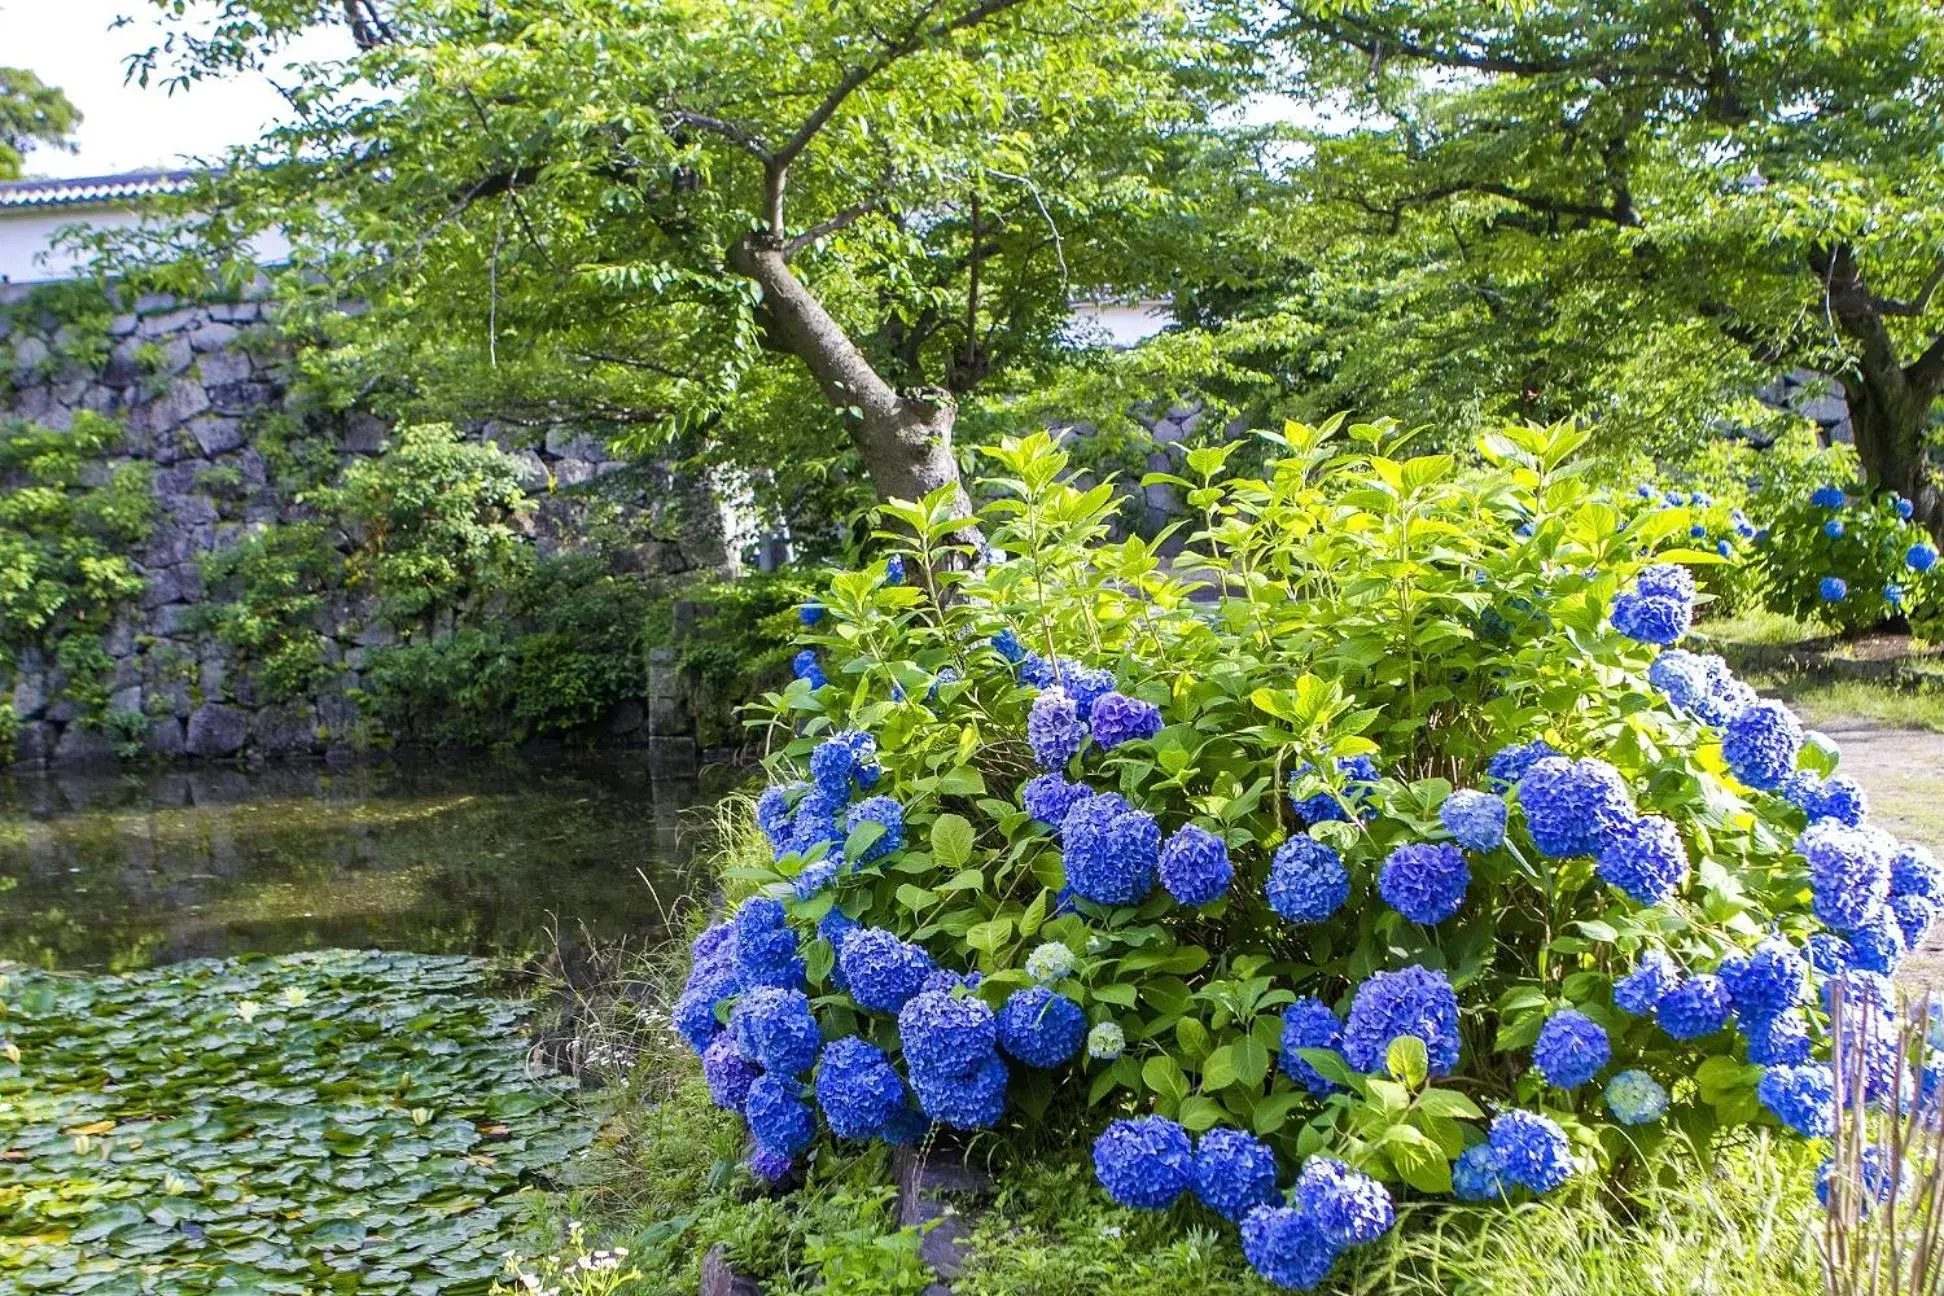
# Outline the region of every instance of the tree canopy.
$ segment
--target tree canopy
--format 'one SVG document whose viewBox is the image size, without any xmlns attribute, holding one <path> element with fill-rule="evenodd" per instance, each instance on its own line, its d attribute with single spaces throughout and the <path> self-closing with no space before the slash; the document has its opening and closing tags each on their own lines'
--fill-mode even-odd
<svg viewBox="0 0 1944 1296">
<path fill-rule="evenodd" d="M 190 11 L 133 69 L 142 79 L 191 81 L 269 62 L 289 38 L 319 23 L 349 24 L 346 57 L 297 69 L 296 120 L 230 157 L 167 233 L 121 244 L 122 257 L 168 268 L 146 279 L 189 290 L 247 273 L 246 239 L 279 227 L 296 248 L 280 284 L 299 324 L 335 344 L 314 354 L 341 391 L 431 416 L 597 424 L 633 447 L 666 444 L 755 472 L 780 500 L 818 491 L 847 439 L 882 494 L 912 497 L 956 477 L 950 436 L 959 402 L 998 404 L 1064 355 L 1074 297 L 1167 292 L 1176 266 L 1145 231 L 1195 214 L 1192 160 L 1242 83 L 1219 43 L 1170 4 L 1128 0 L 582 0 L 476 5 L 410 0 L 384 6 L 260 1 Z"/>
<path fill-rule="evenodd" d="M 67 139 L 83 120 L 80 113 L 59 88 L 48 86 L 30 70 L 0 66 L 0 180 L 16 179 L 23 174 L 25 154 L 38 146 L 71 147 Z"/>
</svg>

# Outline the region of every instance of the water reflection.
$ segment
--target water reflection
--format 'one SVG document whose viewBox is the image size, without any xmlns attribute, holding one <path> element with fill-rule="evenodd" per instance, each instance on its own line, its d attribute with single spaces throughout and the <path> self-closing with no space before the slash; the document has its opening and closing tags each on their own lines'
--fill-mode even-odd
<svg viewBox="0 0 1944 1296">
<path fill-rule="evenodd" d="M 488 758 L 455 764 L 397 763 L 336 770 L 318 767 L 28 775 L 0 779 L 0 957 L 45 967 L 121 970 L 197 957 L 349 946 L 524 957 L 551 945 L 553 927 L 585 928 L 598 938 L 653 937 L 661 928 L 664 905 L 690 890 L 693 850 L 706 835 L 707 807 L 719 786 L 649 778 L 639 757 L 623 753 L 549 764 Z"/>
</svg>

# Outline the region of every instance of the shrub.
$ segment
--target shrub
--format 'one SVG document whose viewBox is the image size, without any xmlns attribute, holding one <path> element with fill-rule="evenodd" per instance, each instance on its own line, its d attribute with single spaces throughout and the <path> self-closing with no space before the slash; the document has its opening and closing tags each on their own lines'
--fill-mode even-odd
<svg viewBox="0 0 1944 1296">
<path fill-rule="evenodd" d="M 1765 602 L 1770 610 L 1802 619 L 1819 620 L 1846 633 L 1866 630 L 1905 614 L 1913 628 L 1934 637 L 1944 629 L 1944 579 L 1911 553 L 1920 546 L 1935 554 L 1929 534 L 1908 519 L 1909 505 L 1893 494 L 1857 496 L 1843 488 L 1849 478 L 1832 478 L 1801 494 L 1776 511 L 1758 553 Z"/>
<path fill-rule="evenodd" d="M 1817 1124 L 1816 1064 L 1749 1052 L 1785 1016 L 1823 1034 L 1802 945 L 1817 934 L 1823 966 L 1841 966 L 1818 912 L 1852 935 L 1873 927 L 1889 903 L 1893 840 L 1830 819 L 1804 833 L 1835 755 L 1708 659 L 1642 642 L 1679 636 L 1694 597 L 1681 510 L 1625 510 L 1588 488 L 1572 458 L 1580 433 L 1522 427 L 1484 438 L 1474 465 L 1445 454 L 1396 459 L 1381 426 L 1289 430 L 1264 478 L 1223 479 L 1227 448 L 1191 451 L 1183 491 L 1205 520 L 1169 568 L 1142 539 L 1104 540 L 1111 488 L 1075 489 L 1047 437 L 1003 443 L 983 522 L 994 545 L 1020 558 L 962 570 L 937 546 L 952 525 L 942 500 L 886 509 L 910 533 L 899 583 L 885 561 L 834 577 L 812 643 L 832 684 L 802 678 L 769 702 L 779 754 L 760 811 L 776 862 L 736 873 L 763 893 L 701 942 L 684 1021 L 705 1046 L 742 985 L 805 982 L 827 1041 L 857 1034 L 902 1063 L 914 1095 L 879 1135 L 896 1142 L 929 1120 L 1034 1141 L 1087 1131 L 1101 1182 L 1117 1200 L 1152 1208 L 1183 1199 L 1194 1135 L 1231 1127 L 1265 1140 L 1294 1188 L 1293 1207 L 1258 1207 L 1240 1221 L 1245 1255 L 1276 1282 L 1314 1283 L 1338 1251 L 1384 1231 L 1395 1192 L 1474 1199 L 1544 1195 L 1577 1176 L 1621 1171 L 1669 1130 L 1707 1148 L 1724 1130 Z M 1120 1041 L 1042 1069 L 991 1026 L 1029 988 L 1035 949 L 1056 941 L 1076 962 L 1050 989 Z M 897 1013 L 859 1008 L 837 957 L 863 928 L 915 946 L 937 969 Z M 1191 906 L 1156 884 L 1162 846 L 1194 825 L 1226 845 L 1227 890 Z M 1512 813 L 1497 843 L 1473 797 L 1452 817 L 1479 848 L 1460 849 L 1443 812 L 1457 788 L 1502 798 Z M 903 844 L 879 855 L 880 822 L 844 822 L 847 804 L 866 794 L 896 801 Z M 1159 723 L 1130 734 L 1114 693 L 1156 708 Z"/>
</svg>

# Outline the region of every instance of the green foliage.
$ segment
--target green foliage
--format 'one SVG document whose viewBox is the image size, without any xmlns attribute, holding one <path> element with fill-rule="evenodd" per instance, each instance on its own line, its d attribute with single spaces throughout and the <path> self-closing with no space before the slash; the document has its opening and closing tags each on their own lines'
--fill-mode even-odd
<svg viewBox="0 0 1944 1296">
<path fill-rule="evenodd" d="M 464 958 L 335 951 L 224 963 L 202 960 L 124 977 L 85 978 L 14 971 L 0 985 L 10 1041 L 0 1080 L 11 1096 L 0 1123 L 13 1154 L 0 1162 L 0 1272 L 22 1289 L 64 1293 L 98 1290 L 104 1276 L 141 1273 L 144 1291 L 202 1293 L 224 1285 L 403 1293 L 418 1285 L 484 1284 L 501 1268 L 496 1238 L 527 1176 L 556 1169 L 588 1142 L 593 1130 L 566 1108 L 566 1079 L 530 1079 L 519 1007 L 479 996 L 483 964 Z M 132 1057 L 139 1059 L 141 1084 L 110 1082 Z"/>
<path fill-rule="evenodd" d="M 1919 573 L 1907 567 L 1906 555 L 1913 544 L 1930 542 L 1927 532 L 1900 517 L 1894 495 L 1849 499 L 1836 509 L 1819 506 L 1805 492 L 1774 513 L 1761 553 L 1766 607 L 1773 612 L 1802 619 L 1816 619 L 1846 633 L 1867 630 L 1905 613 L 1913 624 L 1944 628 L 1944 572 Z M 1846 595 L 1837 601 L 1826 597 L 1822 582 L 1833 577 L 1846 583 Z M 1826 484 L 1842 486 L 1842 478 Z"/>
<path fill-rule="evenodd" d="M 1290 424 L 1264 479 L 1226 475 L 1227 448 L 1193 450 L 1175 484 L 1202 516 L 1168 568 L 1143 539 L 1105 540 L 1111 487 L 1078 488 L 1044 434 L 1001 446 L 984 529 L 1015 561 L 958 571 L 938 546 L 953 524 L 942 499 L 885 510 L 911 544 L 905 584 L 885 585 L 883 564 L 835 576 L 825 597 L 831 620 L 807 638 L 826 653 L 827 689 L 799 681 L 768 701 L 782 784 L 832 729 L 859 728 L 875 735 L 884 792 L 905 804 L 904 849 L 864 864 L 870 829 L 852 832 L 840 881 L 804 900 L 788 887 L 807 862 L 796 853 L 736 875 L 785 898 L 805 929 L 831 908 L 921 942 L 942 965 L 984 972 L 979 994 L 995 1004 L 1027 982 L 1023 959 L 1040 941 L 1059 940 L 1081 956 L 1062 991 L 1130 1041 L 1125 1056 L 1059 1074 L 1020 1073 L 1010 1092 L 1025 1138 L 1096 1129 L 1117 1112 L 1157 1110 L 1195 1129 L 1231 1124 L 1270 1138 L 1288 1162 L 1324 1150 L 1426 1194 L 1444 1190 L 1451 1160 L 1479 1137 L 1483 1104 L 1539 1106 L 1567 1129 L 1581 1156 L 1610 1169 L 1634 1159 L 1638 1141 L 1607 1120 L 1596 1090 L 1548 1091 L 1525 1057 L 1546 1016 L 1572 1005 L 1609 1031 L 1615 1065 L 1646 1068 L 1674 1094 L 1666 1123 L 1705 1144 L 1723 1130 L 1768 1121 L 1752 1097 L 1753 1073 L 1717 1039 L 1684 1044 L 1613 1008 L 1609 986 L 1646 948 L 1665 948 L 1681 965 L 1708 968 L 1772 928 L 1802 939 L 1815 928 L 1790 842 L 1802 813 L 1729 778 L 1713 731 L 1669 710 L 1644 679 L 1653 652 L 1606 625 L 1612 599 L 1647 561 L 1713 561 L 1685 547 L 1686 511 L 1622 508 L 1585 484 L 1581 431 L 1510 427 L 1481 440 L 1476 462 L 1441 453 L 1402 458 L 1393 425 L 1314 429 Z M 1160 707 L 1164 725 L 1152 739 L 1081 757 L 1079 775 L 1155 814 L 1164 834 L 1192 821 L 1225 838 L 1238 872 L 1226 898 L 1189 910 L 1157 890 L 1135 905 L 1060 904 L 1065 873 L 1058 843 L 1016 800 L 1033 763 L 1019 736 L 1033 695 L 985 644 L 1006 627 L 1043 655 L 1109 669 L 1122 692 Z M 1644 812 L 1678 823 L 1695 867 L 1686 889 L 1651 907 L 1604 885 L 1586 858 L 1547 861 L 1515 825 L 1504 849 L 1470 855 L 1471 883 L 1458 915 L 1430 929 L 1374 899 L 1375 873 L 1395 846 L 1447 838 L 1438 809 L 1454 787 L 1478 787 L 1493 752 L 1536 738 L 1616 766 Z M 1339 1008 L 1372 973 L 1409 963 L 1443 971 L 1460 995 L 1465 1059 L 1450 1080 L 1429 1076 L 1421 1053 L 1395 1049 L 1380 1070 L 1319 1101 L 1271 1067 L 1283 1004 L 1310 993 Z M 1309 826 L 1345 858 L 1354 897 L 1329 922 L 1294 927 L 1268 909 L 1262 888 L 1272 852 L 1298 831 L 1285 796 L 1342 795 L 1336 759 L 1375 754 L 1383 771 L 1365 819 Z M 808 963 L 830 1033 L 859 1032 L 895 1051 L 891 1023 L 855 1010 L 829 985 L 829 947 L 812 944 Z"/>
<path fill-rule="evenodd" d="M 452 633 L 377 648 L 367 661 L 363 689 L 366 708 L 398 739 L 483 746 L 517 743 L 535 735 L 569 733 L 602 718 L 618 703 L 645 694 L 642 630 L 651 594 L 638 578 L 608 573 L 601 558 L 587 554 L 562 554 L 535 562 L 497 589 L 501 613 L 485 625 L 464 625 Z"/>
<path fill-rule="evenodd" d="M 369 585 L 382 599 L 381 614 L 396 623 L 424 617 L 435 608 L 460 606 L 490 593 L 494 585 L 517 574 L 527 555 L 514 523 L 529 504 L 519 484 L 517 462 L 495 445 L 464 441 L 450 425 L 436 424 L 405 428 L 388 454 L 351 464 L 338 488 L 318 493 L 318 501 L 333 506 L 361 535 L 347 568 L 352 586 Z"/>
<path fill-rule="evenodd" d="M 327 674 L 326 641 L 316 621 L 325 604 L 326 592 L 341 584 L 342 562 L 323 523 L 303 521 L 263 527 L 233 545 L 203 554 L 198 561 L 212 597 L 199 606 L 200 625 L 253 666 L 255 676 L 269 701 L 304 696 Z"/>
<path fill-rule="evenodd" d="M 672 646 L 679 649 L 677 661 L 704 730 L 703 746 L 731 743 L 741 727 L 736 708 L 787 679 L 800 625 L 797 612 L 812 596 L 816 581 L 802 571 L 786 568 L 772 573 L 754 572 L 733 580 L 694 585 L 657 599 L 648 610 L 643 629 L 643 649 Z M 695 632 L 677 638 L 674 604 L 679 600 L 697 605 L 698 615 Z"/>
<path fill-rule="evenodd" d="M 0 181 L 16 179 L 22 174 L 24 154 L 38 145 L 71 150 L 68 138 L 81 123 L 82 115 L 58 88 L 46 85 L 31 70 L 0 66 Z"/>
</svg>

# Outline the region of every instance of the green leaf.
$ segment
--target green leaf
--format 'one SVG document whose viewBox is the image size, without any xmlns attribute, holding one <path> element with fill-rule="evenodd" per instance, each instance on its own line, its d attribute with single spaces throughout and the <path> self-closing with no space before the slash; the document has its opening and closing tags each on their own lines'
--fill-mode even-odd
<svg viewBox="0 0 1944 1296">
<path fill-rule="evenodd" d="M 1426 1088 L 1418 1097 L 1419 1107 L 1423 1110 L 1455 1119 L 1466 1120 L 1483 1120 L 1484 1114 L 1470 1098 L 1454 1089 Z"/>
<path fill-rule="evenodd" d="M 1389 1074 L 1414 1091 L 1422 1087 L 1428 1075 L 1428 1054 L 1423 1040 L 1415 1035 L 1406 1034 L 1394 1038 L 1387 1049 L 1386 1066 Z"/>
<path fill-rule="evenodd" d="M 932 853 L 942 867 L 956 870 L 965 867 L 972 855 L 975 838 L 974 830 L 968 820 L 958 814 L 948 813 L 942 815 L 933 823 L 930 834 Z"/>
<path fill-rule="evenodd" d="M 1442 1149 L 1423 1133 L 1407 1125 L 1396 1125 L 1386 1131 L 1381 1143 L 1383 1152 L 1400 1179 L 1418 1191 L 1439 1196 L 1448 1195 L 1452 1189 L 1450 1165 Z"/>
<path fill-rule="evenodd" d="M 1178 1105 L 1189 1093 L 1189 1083 L 1180 1066 L 1170 1057 L 1163 1054 L 1148 1059 L 1142 1066 L 1141 1076 L 1148 1089 L 1172 1104 Z"/>
</svg>

